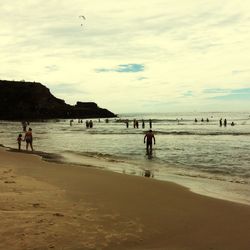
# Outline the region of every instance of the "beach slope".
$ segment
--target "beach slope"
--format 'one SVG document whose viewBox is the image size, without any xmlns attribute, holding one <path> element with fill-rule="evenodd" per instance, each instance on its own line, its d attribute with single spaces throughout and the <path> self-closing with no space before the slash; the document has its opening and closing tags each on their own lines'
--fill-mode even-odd
<svg viewBox="0 0 250 250">
<path fill-rule="evenodd" d="M 0 233 L 1 237 L 0 249 L 75 249 L 164 249 L 177 250 L 190 249 L 246 250 L 250 249 L 250 206 L 211 198 L 192 193 L 187 189 L 175 184 L 142 177 L 125 175 L 97 169 L 43 161 L 40 156 L 24 153 L 10 152 L 0 147 Z"/>
</svg>

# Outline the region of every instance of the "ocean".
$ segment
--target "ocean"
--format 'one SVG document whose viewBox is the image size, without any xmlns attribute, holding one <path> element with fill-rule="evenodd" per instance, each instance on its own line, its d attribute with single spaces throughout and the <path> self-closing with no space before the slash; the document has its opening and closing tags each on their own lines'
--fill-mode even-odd
<svg viewBox="0 0 250 250">
<path fill-rule="evenodd" d="M 93 128 L 85 128 L 86 118 L 81 122 L 75 119 L 70 127 L 70 120 L 52 120 L 40 122 L 32 122 L 28 125 L 32 128 L 34 140 L 33 145 L 35 150 L 60 155 L 63 162 L 100 168 L 127 174 L 145 176 L 145 173 L 150 173 L 150 177 L 162 181 L 172 181 L 187 187 L 193 191 L 205 195 L 250 204 L 250 113 L 244 112 L 209 112 L 203 113 L 192 112 L 188 113 L 144 113 L 120 114 L 117 118 L 107 119 L 93 119 Z M 12 148 L 17 148 L 16 138 L 22 131 L 21 122 L 0 121 L 0 144 Z M 149 119 L 152 119 L 152 129 L 155 135 L 156 143 L 153 147 L 152 157 L 148 157 L 143 141 L 145 132 L 149 130 Z M 227 119 L 227 126 L 219 125 L 219 119 Z M 134 128 L 133 123 L 134 118 L 139 121 L 139 128 Z M 129 119 L 129 126 L 127 129 L 125 119 Z M 145 120 L 145 128 L 142 128 L 142 120 Z M 24 141 L 21 148 L 25 149 Z M 230 125 L 234 121 L 234 126 Z"/>
</svg>

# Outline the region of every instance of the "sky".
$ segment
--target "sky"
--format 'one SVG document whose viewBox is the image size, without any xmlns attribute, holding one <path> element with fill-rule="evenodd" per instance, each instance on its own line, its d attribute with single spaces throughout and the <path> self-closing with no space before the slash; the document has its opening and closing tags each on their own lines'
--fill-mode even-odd
<svg viewBox="0 0 250 250">
<path fill-rule="evenodd" d="M 52 0 L 48 1 L 34 0 L 0 0 L 0 55 L 0 79 L 33 81 L 41 83 L 49 88 L 52 94 L 70 104 L 74 104 L 78 101 L 91 101 L 118 114 L 132 112 L 233 111 L 249 111 L 250 103 L 250 1 L 232 0 L 122 0 Z"/>
</svg>

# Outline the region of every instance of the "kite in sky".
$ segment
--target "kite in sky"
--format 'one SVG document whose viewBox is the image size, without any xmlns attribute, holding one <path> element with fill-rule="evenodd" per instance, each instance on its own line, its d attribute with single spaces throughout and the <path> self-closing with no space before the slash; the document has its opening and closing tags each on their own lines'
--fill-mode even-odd
<svg viewBox="0 0 250 250">
<path fill-rule="evenodd" d="M 86 20 L 85 16 L 81 15 L 78 17 L 81 18 L 84 20 Z M 81 23 L 81 26 L 83 26 L 83 23 Z"/>
</svg>

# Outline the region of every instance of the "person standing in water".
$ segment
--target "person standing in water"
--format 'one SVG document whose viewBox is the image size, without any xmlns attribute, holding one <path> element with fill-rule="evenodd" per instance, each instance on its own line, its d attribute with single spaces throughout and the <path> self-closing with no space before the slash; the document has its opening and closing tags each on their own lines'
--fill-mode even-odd
<svg viewBox="0 0 250 250">
<path fill-rule="evenodd" d="M 224 119 L 224 127 L 228 126 L 227 125 L 227 119 Z"/>
<path fill-rule="evenodd" d="M 219 122 L 220 127 L 222 127 L 222 117 Z"/>
<path fill-rule="evenodd" d="M 149 119 L 149 124 L 150 130 L 152 127 L 152 121 L 153 120 Z"/>
<path fill-rule="evenodd" d="M 145 126 L 145 122 L 143 118 L 142 120 L 142 127 L 144 130 Z"/>
<path fill-rule="evenodd" d="M 146 141 L 146 147 L 147 153 L 148 155 L 152 155 L 152 141 L 153 143 L 153 140 L 155 145 L 156 141 L 153 133 L 151 129 L 145 134 L 144 139 L 144 144 Z"/>
<path fill-rule="evenodd" d="M 32 130 L 30 127 L 29 129 L 25 134 L 24 140 L 26 141 L 26 150 L 28 150 L 29 144 L 31 149 L 33 152 L 33 147 L 32 143 L 33 141 Z"/>
<path fill-rule="evenodd" d="M 130 127 L 129 126 L 129 122 L 128 119 L 126 119 L 125 124 L 126 124 L 126 128 Z"/>
</svg>

